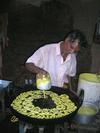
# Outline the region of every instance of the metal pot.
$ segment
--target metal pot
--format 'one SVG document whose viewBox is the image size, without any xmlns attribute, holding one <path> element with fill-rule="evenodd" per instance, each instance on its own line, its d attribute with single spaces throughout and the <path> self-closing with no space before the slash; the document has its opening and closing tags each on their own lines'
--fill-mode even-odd
<svg viewBox="0 0 100 133">
<path fill-rule="evenodd" d="M 76 121 L 81 124 L 87 124 L 91 122 L 95 121 L 95 119 L 99 109 L 98 109 L 97 105 L 96 105 L 92 103 L 84 103 L 79 109 L 75 117 L 75 121 Z"/>
</svg>

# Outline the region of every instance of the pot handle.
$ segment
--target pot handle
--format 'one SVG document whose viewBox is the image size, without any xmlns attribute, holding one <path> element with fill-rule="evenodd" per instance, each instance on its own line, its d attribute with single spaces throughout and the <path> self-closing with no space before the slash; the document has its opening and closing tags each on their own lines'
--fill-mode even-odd
<svg viewBox="0 0 100 133">
<path fill-rule="evenodd" d="M 79 95 L 79 108 L 82 104 L 84 99 L 84 91 L 85 90 L 81 89 Z"/>
</svg>

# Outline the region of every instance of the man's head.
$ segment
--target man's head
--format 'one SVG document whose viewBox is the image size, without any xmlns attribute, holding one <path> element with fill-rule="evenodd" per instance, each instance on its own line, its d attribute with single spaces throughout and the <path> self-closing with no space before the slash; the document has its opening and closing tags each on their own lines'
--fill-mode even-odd
<svg viewBox="0 0 100 133">
<path fill-rule="evenodd" d="M 69 53 L 78 52 L 81 48 L 82 47 L 87 47 L 87 41 L 85 36 L 82 32 L 82 31 L 75 29 L 77 30 L 73 30 L 67 33 L 67 34 L 64 38 L 64 40 L 65 50 L 69 52 Z"/>
</svg>

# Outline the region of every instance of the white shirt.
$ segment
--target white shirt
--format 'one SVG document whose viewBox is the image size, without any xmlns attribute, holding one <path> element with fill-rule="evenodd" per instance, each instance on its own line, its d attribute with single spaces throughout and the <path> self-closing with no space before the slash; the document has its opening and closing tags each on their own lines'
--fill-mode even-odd
<svg viewBox="0 0 100 133">
<path fill-rule="evenodd" d="M 63 57 L 61 56 L 60 49 L 60 44 L 61 42 L 58 43 L 48 44 L 42 47 L 40 47 L 31 57 L 30 56 L 26 62 L 27 63 L 33 63 L 37 66 L 44 69 L 44 70 L 48 71 L 51 77 L 51 81 L 53 86 L 63 87 L 63 83 L 66 82 L 66 83 L 68 82 L 67 75 L 71 76 L 75 76 L 76 72 L 76 55 L 74 54 L 69 54 L 64 62 L 63 61 Z"/>
</svg>

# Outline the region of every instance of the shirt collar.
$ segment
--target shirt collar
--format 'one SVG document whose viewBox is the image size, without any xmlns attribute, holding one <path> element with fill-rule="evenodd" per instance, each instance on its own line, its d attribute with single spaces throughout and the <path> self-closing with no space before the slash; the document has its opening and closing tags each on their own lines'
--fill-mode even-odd
<svg viewBox="0 0 100 133">
<path fill-rule="evenodd" d="M 56 50 L 56 55 L 61 55 L 60 48 L 60 44 L 64 41 L 60 41 L 57 45 Z M 72 54 L 69 54 L 66 59 L 65 62 L 69 61 L 71 58 Z M 62 61 L 61 61 L 62 63 L 64 62 Z M 74 53 L 73 52 L 73 54 L 74 54 Z"/>
<path fill-rule="evenodd" d="M 61 55 L 60 49 L 60 45 L 62 42 L 62 41 L 58 43 L 56 49 L 56 55 Z"/>
</svg>

